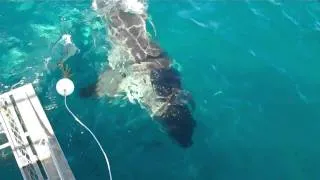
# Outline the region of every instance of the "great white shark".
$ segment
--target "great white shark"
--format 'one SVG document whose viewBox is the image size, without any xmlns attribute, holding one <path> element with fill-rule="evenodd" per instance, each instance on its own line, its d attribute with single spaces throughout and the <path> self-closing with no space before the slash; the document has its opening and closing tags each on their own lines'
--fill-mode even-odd
<svg viewBox="0 0 320 180">
<path fill-rule="evenodd" d="M 183 89 L 179 72 L 173 67 L 170 58 L 158 44 L 153 41 L 147 30 L 146 25 L 148 19 L 147 8 L 147 3 L 141 0 L 94 0 L 93 7 L 97 12 L 104 19 L 108 36 L 108 40 L 111 46 L 108 59 L 108 66 L 104 72 L 100 74 L 97 83 L 81 90 L 81 96 L 90 96 L 95 94 L 100 97 L 105 96 L 112 97 L 125 96 L 131 103 L 137 103 L 148 112 L 153 119 L 161 124 L 166 133 L 176 142 L 182 147 L 186 148 L 191 146 L 193 142 L 192 138 L 196 124 L 191 111 L 194 107 L 194 103 L 189 92 Z"/>
</svg>

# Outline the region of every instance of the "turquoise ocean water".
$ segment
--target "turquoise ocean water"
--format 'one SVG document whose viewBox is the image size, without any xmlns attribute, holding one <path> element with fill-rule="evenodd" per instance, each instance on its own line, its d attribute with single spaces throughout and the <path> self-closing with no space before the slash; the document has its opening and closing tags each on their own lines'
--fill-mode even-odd
<svg viewBox="0 0 320 180">
<path fill-rule="evenodd" d="M 66 62 L 72 69 L 76 90 L 69 100 L 71 108 L 94 132 L 109 155 L 114 179 L 124 180 L 143 179 L 164 180 L 182 179 L 195 180 L 315 180 L 320 178 L 320 71 L 320 1 L 236 1 L 184 0 L 171 1 L 165 0 L 149 0 L 149 9 L 157 34 L 155 38 L 174 60 L 182 75 L 184 87 L 191 91 L 196 102 L 196 108 L 194 115 L 198 125 L 194 135 L 194 144 L 189 150 L 181 149 L 168 138 L 149 117 L 147 113 L 136 105 L 111 102 L 107 99 L 81 99 L 78 94 L 80 88 L 92 83 L 103 70 L 106 61 L 108 45 L 105 40 L 105 32 L 102 22 L 91 9 L 91 1 L 44 1 L 29 0 L 16 2 L 2 0 L 0 6 L 0 93 L 27 83 L 33 83 L 63 150 L 77 179 L 81 180 L 94 179 L 107 179 L 106 166 L 98 147 L 86 131 L 76 124 L 64 108 L 63 99 L 55 92 L 55 84 L 61 75 L 55 64 L 55 53 L 52 48 L 64 33 L 70 33 L 80 52 Z M 1 180 L 14 180 L 22 179 L 12 155 L 1 152 L 0 167 Z"/>
</svg>

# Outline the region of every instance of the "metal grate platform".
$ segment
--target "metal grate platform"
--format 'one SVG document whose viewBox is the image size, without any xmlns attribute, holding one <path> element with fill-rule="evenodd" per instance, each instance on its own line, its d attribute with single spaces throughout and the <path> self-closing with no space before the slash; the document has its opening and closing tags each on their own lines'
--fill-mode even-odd
<svg viewBox="0 0 320 180">
<path fill-rule="evenodd" d="M 71 180 L 75 179 L 73 174 L 65 158 L 61 148 L 56 138 L 49 122 L 38 98 L 31 84 L 28 84 L 0 95 L 0 134 L 5 133 L 8 142 L 4 144 L 0 144 L 0 150 L 10 146 L 22 175 L 25 180 L 41 180 L 45 179 L 56 180 Z"/>
</svg>

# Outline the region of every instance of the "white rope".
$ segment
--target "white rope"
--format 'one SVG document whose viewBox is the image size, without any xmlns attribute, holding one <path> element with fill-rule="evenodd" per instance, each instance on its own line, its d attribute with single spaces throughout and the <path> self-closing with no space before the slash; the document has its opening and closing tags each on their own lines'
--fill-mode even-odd
<svg viewBox="0 0 320 180">
<path fill-rule="evenodd" d="M 79 120 L 69 108 L 67 104 L 66 96 L 64 96 L 64 100 L 65 106 L 69 113 L 72 115 L 76 122 L 77 122 L 89 132 L 95 140 L 100 148 L 100 149 L 102 152 L 104 156 L 105 160 L 106 161 L 109 174 L 109 179 L 112 180 L 112 176 L 111 171 L 109 160 L 106 154 L 98 140 L 92 131 L 84 124 Z"/>
</svg>

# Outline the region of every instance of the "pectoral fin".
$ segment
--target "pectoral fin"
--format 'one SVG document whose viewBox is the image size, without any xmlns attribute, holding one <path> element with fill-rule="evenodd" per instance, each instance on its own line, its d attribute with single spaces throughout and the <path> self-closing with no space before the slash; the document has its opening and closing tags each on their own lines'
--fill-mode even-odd
<svg viewBox="0 0 320 180">
<path fill-rule="evenodd" d="M 95 96 L 100 97 L 105 96 L 114 97 L 118 94 L 120 93 L 119 90 L 119 85 L 126 76 L 118 71 L 109 68 L 101 74 L 97 82 L 89 85 L 86 87 L 81 89 L 80 94 L 81 97 L 90 97 Z"/>
</svg>

